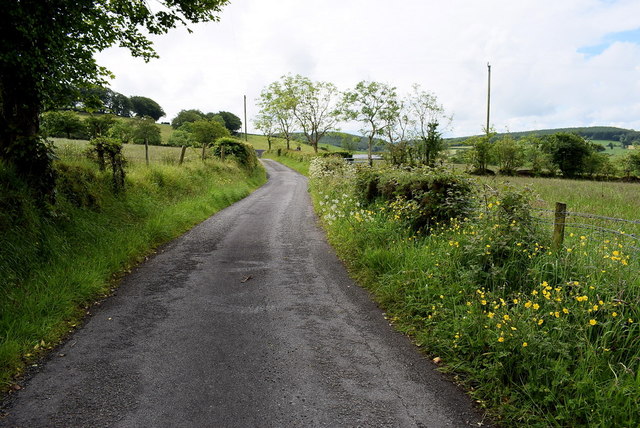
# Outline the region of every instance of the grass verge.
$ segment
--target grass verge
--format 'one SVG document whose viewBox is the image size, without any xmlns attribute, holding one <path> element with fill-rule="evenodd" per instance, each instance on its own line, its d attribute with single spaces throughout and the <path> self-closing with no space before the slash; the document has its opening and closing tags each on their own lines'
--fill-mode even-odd
<svg viewBox="0 0 640 428">
<path fill-rule="evenodd" d="M 640 262 L 624 241 L 598 233 L 570 234 L 562 248 L 553 248 L 550 242 L 551 230 L 533 221 L 528 209 L 530 200 L 526 192 L 506 188 L 487 196 L 479 194 L 473 205 L 477 208 L 459 219 L 432 226 L 428 233 L 414 228 L 416 215 L 423 215 L 414 202 L 400 199 L 364 201 L 353 184 L 363 182 L 362 176 L 346 168 L 336 173 L 311 166 L 311 188 L 314 204 L 326 228 L 330 241 L 359 283 L 371 290 L 393 324 L 458 379 L 498 422 L 508 426 L 608 427 L 613 426 L 638 426 L 640 418 Z M 582 191 L 582 198 L 589 199 L 590 195 Z M 589 206 L 588 200 L 575 205 Z M 403 184 L 404 174 L 395 183 Z"/>
<path fill-rule="evenodd" d="M 57 202 L 46 217 L 41 215 L 27 189 L 8 168 L 0 165 L 0 185 L 2 189 L 0 200 L 0 228 L 4 231 L 0 237 L 0 296 L 0 389 L 8 388 L 25 367 L 37 360 L 42 353 L 53 347 L 75 327 L 95 300 L 109 294 L 114 278 L 134 265 L 159 245 L 176 237 L 221 209 L 244 197 L 266 181 L 263 168 L 248 172 L 232 163 L 193 161 L 181 166 L 162 164 L 147 166 L 133 162 L 127 172 L 126 191 L 117 195 L 112 192 L 110 175 L 100 172 L 86 160 L 72 159 L 58 162 L 59 181 Z"/>
</svg>

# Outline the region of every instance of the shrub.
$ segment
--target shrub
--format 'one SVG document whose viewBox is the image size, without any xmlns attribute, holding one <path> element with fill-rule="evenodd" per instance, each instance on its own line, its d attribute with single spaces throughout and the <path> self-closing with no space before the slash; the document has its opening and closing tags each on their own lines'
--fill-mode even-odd
<svg viewBox="0 0 640 428">
<path fill-rule="evenodd" d="M 452 219 L 465 217 L 468 213 L 473 201 L 472 197 L 473 187 L 469 180 L 461 175 L 444 170 L 424 167 L 409 170 L 405 169 L 393 169 L 375 170 L 368 168 L 359 169 L 356 179 L 356 194 L 364 203 L 370 203 L 377 199 L 395 202 L 399 210 L 401 205 L 406 204 L 401 210 L 404 214 L 409 225 L 415 230 L 429 229 L 434 223 L 449 223 Z"/>
<path fill-rule="evenodd" d="M 537 261 L 537 257 L 549 249 L 548 237 L 543 234 L 531 213 L 532 192 L 527 189 L 520 192 L 507 187 L 503 192 L 497 192 L 487 199 L 486 206 L 471 220 L 474 233 L 469 235 L 469 239 L 461 248 L 464 256 L 460 259 L 474 284 L 485 287 L 489 290 L 503 289 L 508 293 L 513 292 L 528 291 L 533 282 L 531 265 Z"/>
<path fill-rule="evenodd" d="M 98 137 L 90 140 L 89 156 L 95 156 L 95 159 L 101 171 L 106 170 L 106 161 L 107 159 L 112 171 L 112 175 L 113 189 L 116 193 L 124 189 L 125 179 L 125 169 L 126 161 L 124 157 L 122 143 L 116 139 L 104 137 Z"/>
<path fill-rule="evenodd" d="M 241 165 L 247 169 L 252 170 L 256 168 L 258 164 L 257 156 L 253 147 L 237 139 L 229 137 L 222 137 L 215 142 L 212 148 L 214 156 L 221 157 L 233 157 Z"/>
</svg>

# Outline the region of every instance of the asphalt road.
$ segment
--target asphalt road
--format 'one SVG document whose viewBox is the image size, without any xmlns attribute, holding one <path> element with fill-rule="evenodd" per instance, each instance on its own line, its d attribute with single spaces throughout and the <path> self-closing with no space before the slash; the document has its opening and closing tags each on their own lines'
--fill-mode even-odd
<svg viewBox="0 0 640 428">
<path fill-rule="evenodd" d="M 19 427 L 346 427 L 446 427 L 477 426 L 481 419 L 466 395 L 444 378 L 403 336 L 393 331 L 365 290 L 354 284 L 326 241 L 316 222 L 308 194 L 306 178 L 275 162 L 265 160 L 270 182 L 248 197 L 217 214 L 168 245 L 123 280 L 116 294 L 94 310 L 92 316 L 4 405 L 0 426 Z"/>
</svg>

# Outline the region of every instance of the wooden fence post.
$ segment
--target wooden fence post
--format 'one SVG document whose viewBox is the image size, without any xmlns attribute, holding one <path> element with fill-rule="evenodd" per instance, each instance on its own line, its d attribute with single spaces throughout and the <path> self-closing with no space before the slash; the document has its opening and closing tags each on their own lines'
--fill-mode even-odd
<svg viewBox="0 0 640 428">
<path fill-rule="evenodd" d="M 564 239 L 565 224 L 566 218 L 566 207 L 567 207 L 565 203 L 556 202 L 555 209 L 554 231 L 553 234 L 553 247 L 556 251 L 562 247 Z"/>
<path fill-rule="evenodd" d="M 179 165 L 182 165 L 183 163 L 186 151 L 186 147 L 184 144 L 181 148 L 181 152 L 179 161 Z"/>
<path fill-rule="evenodd" d="M 149 148 L 147 140 L 145 139 L 144 143 L 145 147 L 145 157 L 146 165 L 149 166 Z"/>
</svg>

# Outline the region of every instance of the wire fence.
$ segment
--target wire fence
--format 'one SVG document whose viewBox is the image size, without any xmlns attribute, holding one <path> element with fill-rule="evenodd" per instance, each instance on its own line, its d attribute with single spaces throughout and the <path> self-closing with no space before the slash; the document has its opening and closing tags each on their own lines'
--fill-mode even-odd
<svg viewBox="0 0 640 428">
<path fill-rule="evenodd" d="M 633 250 L 636 254 L 640 254 L 640 220 L 633 220 L 569 211 L 564 204 L 557 204 L 556 210 L 543 209 L 539 208 L 531 208 L 535 213 L 535 220 L 540 223 L 554 226 L 554 239 L 559 239 L 561 243 L 564 239 L 564 234 L 579 235 L 588 234 L 592 237 L 596 236 L 604 240 L 615 240 L 622 243 L 627 250 Z M 557 238 L 555 233 L 560 233 L 563 235 Z"/>
</svg>

